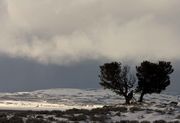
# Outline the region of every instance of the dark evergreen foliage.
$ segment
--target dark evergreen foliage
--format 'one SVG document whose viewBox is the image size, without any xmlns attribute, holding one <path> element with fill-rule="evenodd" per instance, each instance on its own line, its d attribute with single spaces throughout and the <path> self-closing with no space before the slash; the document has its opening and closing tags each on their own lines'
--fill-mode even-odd
<svg viewBox="0 0 180 123">
<path fill-rule="evenodd" d="M 139 101 L 142 102 L 144 94 L 159 93 L 161 93 L 162 90 L 165 90 L 168 85 L 170 85 L 170 79 L 169 75 L 174 71 L 172 67 L 171 62 L 159 61 L 158 63 L 154 63 L 147 61 L 143 61 L 140 66 L 136 66 L 138 82 L 137 92 L 140 92 L 141 94 Z"/>
<path fill-rule="evenodd" d="M 99 77 L 101 81 L 100 84 L 101 85 L 106 89 L 109 89 L 116 93 L 116 94 L 124 96 L 126 101 L 126 104 L 129 104 L 131 99 L 133 98 L 133 91 L 131 89 L 133 86 L 135 82 L 135 78 L 130 72 L 130 68 L 127 66 L 122 66 L 121 63 L 115 62 L 111 62 L 113 63 L 105 63 L 104 65 L 100 66 L 100 73 Z"/>
</svg>

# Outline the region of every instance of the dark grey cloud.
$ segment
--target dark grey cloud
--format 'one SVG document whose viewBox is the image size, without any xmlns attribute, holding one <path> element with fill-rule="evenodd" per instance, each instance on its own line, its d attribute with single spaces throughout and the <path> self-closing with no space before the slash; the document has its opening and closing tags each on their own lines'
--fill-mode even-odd
<svg viewBox="0 0 180 123">
<path fill-rule="evenodd" d="M 179 90 L 180 86 L 180 61 L 174 61 L 172 65 L 173 65 L 174 69 L 174 71 L 171 77 L 172 83 L 171 81 L 171 85 L 167 88 L 167 91 L 177 94 L 180 94 L 180 88 Z"/>
<path fill-rule="evenodd" d="M 40 64 L 36 62 L 20 58 L 16 58 L 0 57 L 0 92 L 27 91 L 35 90 L 39 89 L 58 88 L 98 88 L 99 86 L 98 81 L 99 83 L 98 76 L 98 66 L 102 63 L 95 61 L 88 61 L 68 66 L 63 66 L 51 65 L 53 64 L 46 65 Z"/>
<path fill-rule="evenodd" d="M 99 80 L 98 76 L 99 72 L 99 65 L 101 65 L 105 62 L 107 62 L 106 60 L 102 61 L 91 61 L 81 62 L 77 64 L 67 65 L 64 66 L 60 65 L 55 65 L 51 64 L 47 65 L 41 64 L 31 60 L 28 60 L 20 58 L 10 58 L 5 56 L 1 56 L 0 59 L 0 92 L 10 92 L 25 91 L 29 91 L 41 89 L 58 88 L 99 88 Z M 172 78 L 172 82 L 170 86 L 167 88 L 168 92 L 175 92 L 180 93 L 179 89 L 180 85 L 180 77 L 179 79 L 180 73 L 180 62 L 176 60 L 173 64 L 175 71 L 171 77 Z M 125 64 L 130 64 L 133 70 L 136 64 L 134 62 L 130 61 L 124 61 Z"/>
</svg>

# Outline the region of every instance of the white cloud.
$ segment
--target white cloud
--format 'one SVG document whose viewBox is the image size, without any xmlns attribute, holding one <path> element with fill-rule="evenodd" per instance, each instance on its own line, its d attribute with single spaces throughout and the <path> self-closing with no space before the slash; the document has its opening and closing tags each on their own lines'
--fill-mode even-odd
<svg viewBox="0 0 180 123">
<path fill-rule="evenodd" d="M 8 55 L 12 57 L 23 57 L 32 59 L 44 63 L 50 63 L 61 64 L 79 61 L 89 59 L 98 59 L 105 58 L 113 60 L 122 59 L 133 59 L 137 60 L 148 59 L 159 59 L 163 58 L 168 59 L 179 59 L 180 53 L 179 47 L 180 43 L 179 30 L 180 26 L 178 22 L 180 21 L 179 10 L 180 12 L 179 6 L 180 2 L 177 0 L 159 0 L 155 1 L 149 0 L 139 0 L 135 1 L 127 0 L 112 0 L 110 1 L 100 0 L 39 0 L 0 0 L 0 20 L 1 24 L 0 33 L 0 53 Z"/>
</svg>

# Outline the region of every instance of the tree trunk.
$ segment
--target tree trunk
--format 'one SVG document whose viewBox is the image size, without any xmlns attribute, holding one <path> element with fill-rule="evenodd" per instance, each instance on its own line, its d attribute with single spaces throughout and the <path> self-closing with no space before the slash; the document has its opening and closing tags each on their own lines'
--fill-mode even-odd
<svg viewBox="0 0 180 123">
<path fill-rule="evenodd" d="M 139 102 L 143 102 L 143 97 L 145 93 L 143 92 L 142 92 L 139 99 Z"/>
<path fill-rule="evenodd" d="M 130 101 L 128 97 L 125 97 L 125 102 L 126 100 L 125 104 L 129 105 L 130 103 Z"/>
</svg>

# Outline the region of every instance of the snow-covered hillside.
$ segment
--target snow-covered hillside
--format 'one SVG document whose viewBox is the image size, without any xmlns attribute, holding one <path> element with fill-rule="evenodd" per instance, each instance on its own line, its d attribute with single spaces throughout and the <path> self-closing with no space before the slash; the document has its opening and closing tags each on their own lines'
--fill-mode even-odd
<svg viewBox="0 0 180 123">
<path fill-rule="evenodd" d="M 85 90 L 77 89 L 59 88 L 61 89 L 38 90 L 38 91 L 31 92 L 27 92 L 7 93 L 0 93 L 0 109 L 11 109 L 30 110 L 63 110 L 75 108 L 82 109 L 80 108 L 86 109 L 90 109 L 100 107 L 104 106 L 103 105 L 112 103 L 116 100 L 120 101 L 118 100 L 120 99 L 115 99 L 115 100 L 112 98 L 120 98 L 108 91 L 92 89 Z"/>
<path fill-rule="evenodd" d="M 123 106 L 124 101 L 123 97 L 121 97 L 115 94 L 110 91 L 101 89 L 85 89 L 87 90 L 79 89 L 74 89 L 60 88 L 58 89 L 40 90 L 31 92 L 27 92 L 7 93 L 0 93 L 0 109 L 21 110 L 65 110 L 74 108 L 81 109 L 90 109 L 94 108 L 103 107 L 104 105 L 115 106 L 113 105 L 119 106 Z M 139 107 L 144 110 L 141 110 L 137 113 L 135 113 L 131 110 L 132 106 L 125 106 L 131 111 L 123 113 L 123 117 L 118 116 L 114 115 L 112 117 L 113 119 L 118 121 L 119 120 L 135 119 L 139 120 L 140 119 L 144 120 L 161 119 L 172 120 L 176 117 L 179 116 L 180 118 L 180 108 L 179 95 L 174 95 L 174 96 L 166 94 L 154 94 L 150 95 L 145 95 L 145 103 Z M 135 95 L 136 98 L 138 98 L 138 95 Z M 112 112 L 112 114 L 114 113 L 118 113 L 116 112 Z M 135 110 L 137 110 L 136 107 Z M 161 115 L 164 114 L 166 115 Z"/>
<path fill-rule="evenodd" d="M 99 107 L 101 107 L 105 105 L 111 105 L 123 103 L 124 101 L 123 97 L 121 97 L 115 94 L 108 90 L 100 89 L 79 89 L 61 88 L 57 88 L 59 89 L 37 90 L 39 91 L 27 92 L 7 93 L 0 93 L 0 109 L 16 109 L 45 110 L 64 110 L 74 108 L 82 108 L 89 109 Z M 179 96 L 178 95 L 174 96 L 162 94 L 154 94 L 150 95 L 146 95 L 145 97 L 145 101 L 150 102 L 155 102 L 159 104 L 167 104 L 173 101 L 178 102 L 179 100 L 178 101 Z"/>
</svg>

